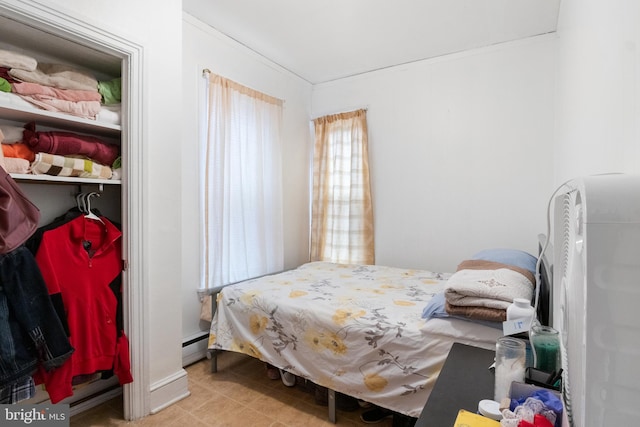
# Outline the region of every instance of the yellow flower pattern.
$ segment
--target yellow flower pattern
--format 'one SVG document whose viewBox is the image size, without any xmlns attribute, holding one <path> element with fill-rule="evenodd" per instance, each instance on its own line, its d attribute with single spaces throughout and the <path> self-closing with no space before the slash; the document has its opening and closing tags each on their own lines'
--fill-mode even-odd
<svg viewBox="0 0 640 427">
<path fill-rule="evenodd" d="M 327 332 L 311 329 L 306 332 L 305 339 L 311 349 L 318 353 L 328 350 L 337 355 L 343 355 L 347 352 L 347 347 L 341 338 L 335 332 Z"/>
<path fill-rule="evenodd" d="M 332 318 L 333 322 L 338 325 L 341 326 L 345 325 L 349 320 L 354 319 L 360 318 L 366 314 L 365 310 L 359 309 L 361 310 L 339 309 L 338 308 Z"/>
<path fill-rule="evenodd" d="M 238 341 L 234 340 L 231 346 L 231 350 L 249 355 L 258 359 L 262 359 L 262 355 L 258 348 L 253 344 L 249 342 L 243 341 Z"/>
<path fill-rule="evenodd" d="M 250 326 L 251 332 L 255 335 L 262 333 L 266 327 L 268 323 L 268 319 L 265 317 L 258 314 L 252 314 L 250 318 Z"/>
<path fill-rule="evenodd" d="M 388 382 L 385 378 L 379 375 L 374 373 L 375 374 L 369 374 L 364 376 L 364 383 L 367 388 L 372 391 L 376 392 L 380 392 L 387 386 Z"/>
<path fill-rule="evenodd" d="M 414 306 L 415 304 L 415 302 L 403 300 L 393 300 L 394 304 L 400 306 Z"/>
<path fill-rule="evenodd" d="M 425 394 L 421 392 L 433 382 L 439 368 L 433 368 L 427 355 L 429 340 L 422 331 L 425 321 L 421 318 L 422 310 L 433 295 L 444 290 L 447 276 L 422 270 L 410 270 L 376 266 L 345 265 L 320 262 L 312 262 L 290 271 L 226 287 L 218 296 L 217 310 L 211 325 L 208 348 L 241 352 L 287 369 L 320 385 L 375 403 L 385 403 L 414 416 L 418 416 L 424 404 Z"/>
</svg>

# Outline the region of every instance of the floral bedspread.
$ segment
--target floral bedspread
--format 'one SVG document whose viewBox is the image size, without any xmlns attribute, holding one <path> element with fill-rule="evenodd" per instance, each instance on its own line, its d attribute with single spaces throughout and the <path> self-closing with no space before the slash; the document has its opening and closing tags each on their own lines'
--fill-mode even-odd
<svg viewBox="0 0 640 427">
<path fill-rule="evenodd" d="M 451 342 L 425 333 L 422 310 L 433 295 L 443 290 L 449 275 L 427 271 L 367 265 L 344 265 L 321 262 L 311 262 L 293 270 L 228 286 L 218 295 L 217 308 L 210 330 L 209 349 L 236 351 L 256 357 L 330 389 L 415 417 L 419 416 L 442 365 Z M 437 351 L 438 357 L 430 358 L 430 351 Z"/>
</svg>

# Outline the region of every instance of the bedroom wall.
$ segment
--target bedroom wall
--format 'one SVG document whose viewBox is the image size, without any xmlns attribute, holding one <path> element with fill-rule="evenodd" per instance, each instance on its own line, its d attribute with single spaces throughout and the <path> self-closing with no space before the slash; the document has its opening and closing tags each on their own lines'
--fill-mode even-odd
<svg viewBox="0 0 640 427">
<path fill-rule="evenodd" d="M 452 272 L 459 262 L 479 250 L 490 247 L 510 247 L 537 253 L 537 234 L 546 231 L 545 209 L 553 172 L 553 148 L 555 35 L 547 35 L 455 54 L 382 70 L 314 86 L 312 102 L 312 117 L 364 107 L 368 108 L 369 141 L 375 228 L 376 263 Z"/>
<path fill-rule="evenodd" d="M 310 151 L 311 145 L 309 124 L 311 92 L 310 84 L 213 29 L 189 14 L 184 14 L 182 38 L 183 50 L 182 72 L 184 77 L 182 87 L 183 96 L 181 117 L 182 137 L 182 256 L 182 282 L 183 336 L 185 340 L 202 334 L 203 329 L 208 332 L 208 325 L 198 320 L 200 305 L 196 293 L 200 283 L 199 275 L 200 269 L 198 240 L 201 233 L 199 224 L 198 173 L 198 115 L 199 91 L 203 86 L 202 69 L 207 68 L 216 73 L 268 94 L 284 100 L 283 119 L 283 169 L 284 221 L 285 226 L 284 247 L 285 268 L 293 268 L 308 260 L 309 234 L 309 188 L 308 184 Z"/>
<path fill-rule="evenodd" d="M 579 176 L 611 172 L 640 173 L 640 30 L 640 3 L 635 0 L 613 0 L 605 2 L 594 0 L 562 0 L 558 23 L 558 77 L 555 160 L 554 173 L 555 187 L 570 178 Z"/>
</svg>

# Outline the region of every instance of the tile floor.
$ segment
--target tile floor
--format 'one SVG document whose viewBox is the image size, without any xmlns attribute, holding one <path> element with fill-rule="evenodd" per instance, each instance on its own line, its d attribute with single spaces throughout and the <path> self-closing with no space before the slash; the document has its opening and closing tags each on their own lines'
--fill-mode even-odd
<svg viewBox="0 0 640 427">
<path fill-rule="evenodd" d="M 314 395 L 302 385 L 287 387 L 279 380 L 269 380 L 263 363 L 251 357 L 229 352 L 219 355 L 217 373 L 210 373 L 211 362 L 206 359 L 187 367 L 190 396 L 155 414 L 136 421 L 128 422 L 123 419 L 122 401 L 120 397 L 114 399 L 71 418 L 70 427 L 108 427 L 125 425 L 163 427 L 167 426 L 196 427 L 224 426 L 229 427 L 272 427 L 361 426 L 392 427 L 392 421 L 390 417 L 377 424 L 365 424 L 359 419 L 360 409 L 353 412 L 337 411 L 337 424 L 329 422 L 327 406 L 316 405 Z"/>
</svg>

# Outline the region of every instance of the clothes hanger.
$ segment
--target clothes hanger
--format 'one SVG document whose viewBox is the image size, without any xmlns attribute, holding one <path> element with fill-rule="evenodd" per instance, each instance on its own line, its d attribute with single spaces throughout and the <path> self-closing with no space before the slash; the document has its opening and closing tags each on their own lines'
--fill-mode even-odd
<svg viewBox="0 0 640 427">
<path fill-rule="evenodd" d="M 85 218 L 95 220 L 100 222 L 104 225 L 104 221 L 98 216 L 93 212 L 91 210 L 90 199 L 95 196 L 100 198 L 100 193 L 96 192 L 91 192 L 87 194 L 86 194 L 84 198 L 86 210 L 84 212 L 86 213 Z"/>
<path fill-rule="evenodd" d="M 86 209 L 84 201 L 85 193 L 79 192 L 75 197 L 78 210 L 83 213 L 86 213 Z"/>
</svg>

